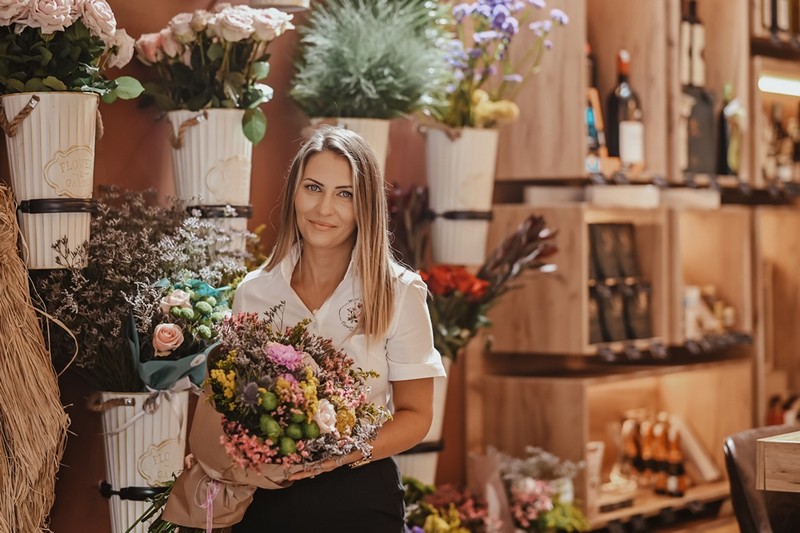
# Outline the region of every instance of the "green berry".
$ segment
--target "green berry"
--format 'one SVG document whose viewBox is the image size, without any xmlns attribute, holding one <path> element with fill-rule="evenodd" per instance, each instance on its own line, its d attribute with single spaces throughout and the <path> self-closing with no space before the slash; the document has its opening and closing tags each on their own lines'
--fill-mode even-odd
<svg viewBox="0 0 800 533">
<path fill-rule="evenodd" d="M 212 308 L 216 306 L 217 304 L 217 300 L 213 296 L 209 296 L 205 298 L 205 302 L 209 304 Z"/>
<path fill-rule="evenodd" d="M 190 321 L 194 319 L 195 315 L 193 309 L 189 308 L 179 308 L 179 316 L 182 318 Z"/>
<path fill-rule="evenodd" d="M 303 435 L 307 438 L 310 439 L 317 439 L 320 435 L 320 429 L 317 423 L 313 421 L 305 423 L 302 424 Z"/>
<path fill-rule="evenodd" d="M 198 302 L 195 306 L 195 309 L 204 315 L 210 315 L 213 310 L 212 306 L 206 302 L 204 301 L 200 301 L 202 302 Z"/>
<path fill-rule="evenodd" d="M 182 308 L 176 306 L 172 306 L 170 309 L 170 314 L 176 317 L 180 318 L 181 314 Z"/>
<path fill-rule="evenodd" d="M 294 440 L 288 437 L 281 437 L 280 442 L 279 449 L 282 454 L 286 456 L 290 455 L 296 452 L 296 445 Z"/>
<path fill-rule="evenodd" d="M 213 335 L 211 328 L 205 325 L 200 325 L 197 329 L 197 331 L 201 338 L 206 339 L 210 339 Z"/>
<path fill-rule="evenodd" d="M 281 435 L 281 429 L 279 423 L 275 419 L 268 415 L 261 415 L 259 422 L 262 434 L 274 442 L 276 442 Z"/>
<path fill-rule="evenodd" d="M 225 317 L 224 313 L 220 312 L 213 312 L 210 317 L 210 319 L 212 323 L 216 323 L 221 322 L 224 318 Z"/>
<path fill-rule="evenodd" d="M 291 415 L 290 416 L 290 421 L 294 423 L 300 423 L 305 421 L 306 419 L 306 414 L 301 411 L 292 411 Z"/>
<path fill-rule="evenodd" d="M 293 423 L 288 425 L 285 432 L 286 436 L 287 436 L 295 440 L 303 439 L 303 432 L 302 428 L 300 424 Z"/>
<path fill-rule="evenodd" d="M 261 404 L 262 408 L 266 411 L 271 411 L 275 409 L 278 405 L 278 400 L 277 395 L 270 391 L 265 391 L 261 397 Z"/>
</svg>

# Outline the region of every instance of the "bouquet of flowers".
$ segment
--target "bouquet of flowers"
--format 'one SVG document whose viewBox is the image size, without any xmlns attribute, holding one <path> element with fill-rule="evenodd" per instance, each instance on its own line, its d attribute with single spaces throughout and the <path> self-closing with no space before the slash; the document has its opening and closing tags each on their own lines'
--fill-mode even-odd
<svg viewBox="0 0 800 533">
<path fill-rule="evenodd" d="M 266 312 L 264 316 L 242 313 L 223 320 L 219 330 L 219 343 L 209 360 L 205 396 L 199 401 L 190 438 L 190 448 L 197 464 L 182 473 L 171 489 L 161 521 L 192 527 L 204 527 L 211 515 L 214 527 L 226 527 L 241 520 L 255 488 L 280 488 L 286 486 L 291 473 L 311 467 L 315 462 L 346 455 L 358 449 L 367 456 L 379 428 L 390 417 L 387 409 L 367 401 L 367 379 L 376 374 L 354 368 L 352 359 L 333 347 L 331 340 L 309 334 L 307 320 L 285 328 L 281 319 L 283 303 Z"/>
<path fill-rule="evenodd" d="M 64 238 L 55 244 L 62 269 L 31 273 L 35 291 L 47 312 L 67 326 L 77 339 L 79 351 L 72 363 L 74 369 L 85 377 L 96 391 L 141 392 L 147 386 L 161 391 L 175 383 L 163 377 L 164 373 L 180 377 L 193 369 L 189 355 L 203 351 L 214 341 L 214 326 L 226 312 L 226 303 L 239 280 L 246 274 L 243 254 L 231 250 L 232 230 L 222 229 L 213 222 L 187 213 L 182 203 L 176 201 L 167 206 L 153 205 L 149 194 L 125 192 L 110 188 L 99 194 L 99 210 L 92 218 L 90 240 L 78 249 Z M 66 364 L 74 350 L 74 341 L 57 328 L 47 332 L 56 361 Z M 200 365 L 192 380 L 198 385 L 203 381 L 204 365 Z M 157 376 L 149 369 L 160 367 Z"/>
<path fill-rule="evenodd" d="M 218 4 L 214 11 L 199 10 L 176 14 L 163 29 L 156 33 L 143 34 L 136 42 L 137 59 L 156 70 L 158 78 L 145 84 L 145 95 L 151 97 L 159 108 L 166 111 L 182 109 L 197 111 L 208 108 L 233 108 L 246 110 L 242 122 L 244 134 L 254 144 L 262 139 L 266 130 L 266 118 L 258 106 L 272 99 L 274 89 L 260 82 L 270 73 L 267 49 L 270 42 L 285 32 L 294 28 L 291 22 L 292 16 L 273 8 L 256 10 L 247 5 Z"/>
<path fill-rule="evenodd" d="M 124 29 L 117 28 L 114 14 L 106 0 L 55 0 L 46 2 L 31 0 L 4 1 L 0 7 L 0 90 L 4 93 L 55 91 L 73 91 L 95 93 L 101 96 L 105 102 L 112 102 L 118 98 L 136 98 L 144 89 L 136 79 L 126 76 L 110 79 L 101 74 L 106 67 L 122 67 L 129 62 L 133 54 L 133 40 Z"/>
<path fill-rule="evenodd" d="M 435 120 L 452 128 L 472 127 L 483 128 L 494 127 L 500 123 L 515 120 L 519 112 L 514 100 L 524 81 L 538 69 L 545 50 L 553 47 L 549 35 L 554 27 L 568 24 L 568 17 L 562 10 L 552 9 L 546 19 L 529 22 L 533 10 L 543 10 L 546 6 L 545 0 L 478 0 L 473 2 L 455 3 L 451 15 L 451 32 L 457 36 L 448 45 L 449 59 L 454 79 L 446 104 L 440 108 L 432 107 L 429 112 Z M 527 49 L 517 50 L 518 56 L 513 57 L 511 46 L 514 39 L 522 31 L 531 31 L 534 39 Z"/>
<path fill-rule="evenodd" d="M 426 485 L 413 478 L 404 478 L 404 499 L 406 510 L 406 533 L 490 533 L 498 530 L 499 524 L 490 519 L 486 503 L 467 490 L 461 490 L 450 484 L 437 487 Z"/>
<path fill-rule="evenodd" d="M 547 227 L 543 217 L 531 215 L 493 251 L 475 275 L 462 266 L 436 265 L 424 269 L 419 262 L 423 258 L 430 222 L 427 205 L 427 193 L 423 187 L 404 192 L 394 188 L 389 197 L 395 248 L 400 260 L 415 261 L 409 266 L 418 269 L 430 292 L 428 304 L 433 326 L 434 345 L 443 356 L 455 359 L 458 352 L 482 329 L 491 325 L 487 313 L 505 293 L 515 288 L 514 281 L 526 271 L 553 272 L 556 266 L 545 261 L 558 250 L 552 242 L 557 232 Z"/>
</svg>

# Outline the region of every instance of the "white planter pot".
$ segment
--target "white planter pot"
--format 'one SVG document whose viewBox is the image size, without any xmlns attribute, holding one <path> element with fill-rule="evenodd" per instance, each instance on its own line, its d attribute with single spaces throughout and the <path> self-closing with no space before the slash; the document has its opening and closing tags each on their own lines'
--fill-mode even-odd
<svg viewBox="0 0 800 533">
<path fill-rule="evenodd" d="M 129 399 L 130 405 L 107 408 L 102 416 L 107 481 L 113 491 L 131 487 L 161 487 L 182 469 L 186 445 L 189 391 L 171 393 L 169 401 L 165 395 L 152 413 L 143 408 L 151 393 L 124 393 L 102 392 L 101 397 L 103 402 L 120 398 Z M 123 533 L 145 512 L 149 502 L 124 499 L 114 494 L 109 501 L 113 533 Z M 138 524 L 133 531 L 137 533 L 147 533 L 147 524 Z"/>
<path fill-rule="evenodd" d="M 484 213 L 491 211 L 498 139 L 498 131 L 491 129 L 475 129 L 467 128 L 462 130 L 459 138 L 451 140 L 443 130 L 431 129 L 426 133 L 426 158 L 430 208 L 437 216 L 432 224 L 431 233 L 432 257 L 434 263 L 473 266 L 481 265 L 485 259 L 489 220 L 461 219 L 448 219 L 445 215 L 469 212 Z"/>
<path fill-rule="evenodd" d="M 13 136 L 6 134 L 12 188 L 18 203 L 37 199 L 83 200 L 92 198 L 98 99 L 97 95 L 75 92 L 10 93 L 0 97 L 6 121 L 11 122 L 31 104 L 36 103 L 30 114 L 20 121 Z M 91 215 L 87 212 L 29 213 L 19 212 L 19 221 L 26 248 L 25 259 L 29 269 L 59 268 L 55 260 L 57 255 L 52 248 L 53 243 L 66 235 L 69 249 L 76 249 L 89 239 Z"/>
<path fill-rule="evenodd" d="M 244 135 L 241 122 L 245 111 L 238 109 L 209 109 L 202 112 L 180 110 L 167 113 L 174 138 L 179 138 L 180 147 L 173 146 L 172 156 L 176 195 L 188 205 L 214 205 L 247 206 L 250 202 L 250 191 L 253 144 Z M 247 219 L 242 217 L 220 219 L 220 225 L 243 231 L 247 229 Z M 233 246 L 241 251 L 245 248 L 244 239 L 235 239 Z M 196 118 L 203 118 L 198 123 L 191 125 Z M 188 126 L 181 135 L 181 128 L 184 124 Z"/>
<path fill-rule="evenodd" d="M 360 135 L 374 151 L 380 169 L 381 175 L 385 177 L 385 169 L 389 146 L 389 137 L 391 121 L 387 119 L 349 118 L 342 118 L 324 119 L 316 118 L 311 120 L 312 127 L 323 123 L 333 125 L 350 130 Z"/>
<path fill-rule="evenodd" d="M 394 456 L 402 476 L 415 478 L 428 485 L 435 485 L 436 474 L 439 452 L 423 452 L 425 453 L 403 454 Z M 433 416 L 431 427 L 422 442 L 427 443 L 441 441 L 445 412 L 448 378 L 446 376 L 434 378 L 434 395 Z M 442 361 L 448 375 L 452 364 L 452 359 L 444 357 Z"/>
</svg>

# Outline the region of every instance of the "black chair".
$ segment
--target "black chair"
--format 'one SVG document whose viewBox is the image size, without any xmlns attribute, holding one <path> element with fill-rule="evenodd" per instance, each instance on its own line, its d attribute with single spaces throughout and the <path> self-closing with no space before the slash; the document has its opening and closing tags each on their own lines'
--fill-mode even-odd
<svg viewBox="0 0 800 533">
<path fill-rule="evenodd" d="M 756 443 L 758 439 L 799 430 L 796 425 L 781 425 L 749 429 L 727 437 L 723 445 L 733 508 L 741 533 L 800 533 L 800 494 L 756 490 Z"/>
</svg>

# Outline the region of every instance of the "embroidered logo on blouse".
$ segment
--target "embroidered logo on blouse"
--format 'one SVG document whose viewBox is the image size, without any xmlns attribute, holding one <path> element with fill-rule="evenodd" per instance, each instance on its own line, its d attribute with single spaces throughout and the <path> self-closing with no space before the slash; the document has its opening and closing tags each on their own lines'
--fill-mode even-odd
<svg viewBox="0 0 800 533">
<path fill-rule="evenodd" d="M 339 316 L 342 326 L 350 330 L 354 330 L 361 315 L 363 304 L 362 300 L 359 298 L 351 299 L 339 309 Z"/>
</svg>

